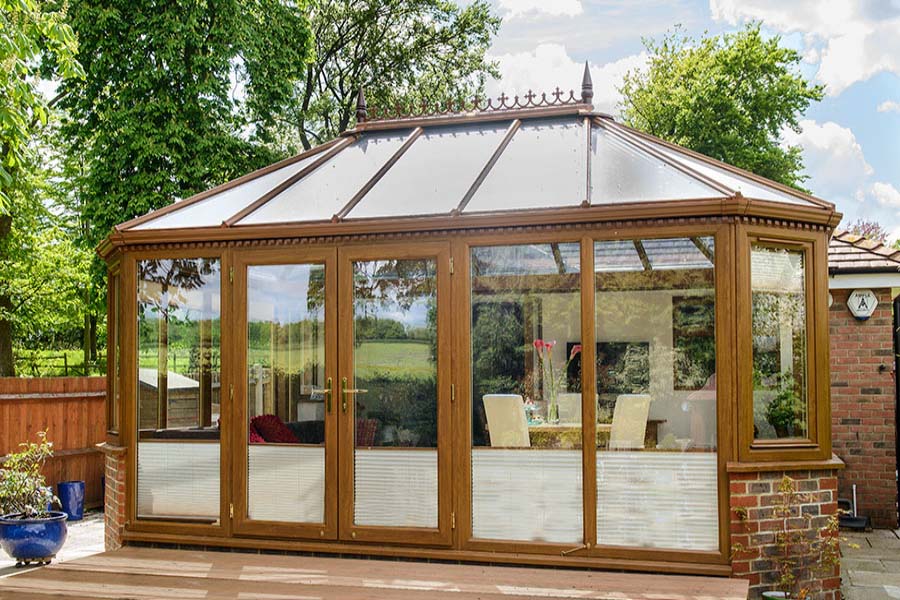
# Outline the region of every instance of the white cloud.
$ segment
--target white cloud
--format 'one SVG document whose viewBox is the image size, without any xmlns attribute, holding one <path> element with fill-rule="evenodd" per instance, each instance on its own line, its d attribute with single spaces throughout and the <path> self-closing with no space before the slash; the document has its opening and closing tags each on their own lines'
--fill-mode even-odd
<svg viewBox="0 0 900 600">
<path fill-rule="evenodd" d="M 878 105 L 877 110 L 879 112 L 896 112 L 900 113 L 900 102 L 888 100 L 883 102 Z"/>
<path fill-rule="evenodd" d="M 875 182 L 871 187 L 871 193 L 878 203 L 884 206 L 894 207 L 900 210 L 900 192 L 893 185 L 883 182 Z"/>
<path fill-rule="evenodd" d="M 805 169 L 810 178 L 805 185 L 810 188 L 818 195 L 829 201 L 837 202 L 854 200 L 859 201 L 864 200 L 867 180 L 873 173 L 873 169 L 866 161 L 861 147 L 852 131 L 833 122 L 817 123 L 811 120 L 804 120 L 800 122 L 801 133 L 789 129 L 783 132 L 783 140 L 786 145 L 798 145 L 802 147 Z"/>
<path fill-rule="evenodd" d="M 504 54 L 490 57 L 498 61 L 502 79 L 489 82 L 486 92 L 495 97 L 502 92 L 510 96 L 517 94 L 522 97 L 530 88 L 537 93 L 553 91 L 557 86 L 566 91 L 573 90 L 579 97 L 584 65 L 571 58 L 564 45 L 547 43 L 538 45 L 533 51 Z M 618 90 L 624 76 L 629 70 L 643 67 L 647 61 L 647 54 L 642 52 L 602 65 L 590 65 L 594 94 L 593 105 L 596 110 L 613 113 L 621 97 Z"/>
<path fill-rule="evenodd" d="M 800 124 L 801 132 L 786 130 L 782 133 L 783 145 L 798 145 L 802 148 L 805 171 L 809 178 L 803 185 L 812 190 L 815 195 L 836 204 L 839 211 L 845 213 L 842 225 L 846 226 L 859 218 L 879 221 L 890 233 L 892 238 L 900 237 L 900 192 L 892 184 L 874 180 L 874 171 L 865 158 L 863 150 L 852 131 L 833 122 L 818 123 L 811 120 L 802 120 Z"/>
<path fill-rule="evenodd" d="M 710 0 L 710 10 L 713 18 L 735 25 L 746 20 L 760 20 L 767 26 L 783 32 L 799 32 L 804 34 L 804 59 L 819 66 L 816 78 L 826 85 L 829 95 L 837 95 L 854 83 L 866 80 L 880 72 L 900 73 L 900 3 L 852 2 L 844 0 L 799 0 L 786 2 L 782 0 Z"/>
<path fill-rule="evenodd" d="M 565 16 L 569 17 L 579 15 L 584 11 L 580 0 L 499 0 L 499 6 L 505 18 L 549 16 Z"/>
</svg>

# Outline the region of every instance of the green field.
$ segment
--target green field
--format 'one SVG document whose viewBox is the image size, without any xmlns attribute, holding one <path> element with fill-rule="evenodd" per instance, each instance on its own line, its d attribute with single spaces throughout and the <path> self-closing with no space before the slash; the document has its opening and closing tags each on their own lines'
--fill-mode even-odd
<svg viewBox="0 0 900 600">
<path fill-rule="evenodd" d="M 89 365 L 86 373 L 84 363 L 84 355 L 82 349 L 50 350 L 24 350 L 20 349 L 15 351 L 16 361 L 16 374 L 21 377 L 48 377 L 94 375 L 104 375 L 106 371 L 106 349 L 98 349 L 98 360 L 96 364 Z"/>
<path fill-rule="evenodd" d="M 383 340 L 362 342 L 354 351 L 355 361 L 359 376 L 368 377 L 377 373 L 414 378 L 426 377 L 434 373 L 434 367 L 429 358 L 430 344 L 423 340 Z M 249 364 L 260 364 L 283 369 L 291 367 L 295 370 L 314 358 L 313 348 L 294 348 L 290 351 L 281 347 L 272 354 L 268 348 L 251 348 L 248 357 Z M 169 352 L 169 370 L 187 375 L 190 365 L 190 350 L 173 348 Z M 140 367 L 154 368 L 157 363 L 156 351 L 144 350 L 140 356 Z M 218 364 L 217 358 L 213 361 Z"/>
</svg>

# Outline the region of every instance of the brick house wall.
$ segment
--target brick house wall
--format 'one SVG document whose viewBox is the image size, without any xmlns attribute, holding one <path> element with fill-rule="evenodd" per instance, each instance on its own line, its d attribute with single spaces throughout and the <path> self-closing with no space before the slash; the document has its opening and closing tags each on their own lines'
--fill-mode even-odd
<svg viewBox="0 0 900 600">
<path fill-rule="evenodd" d="M 891 290 L 887 288 L 873 289 L 878 299 L 878 306 L 872 317 L 865 321 L 855 320 L 846 305 L 851 289 L 831 289 L 833 301 L 830 311 L 831 392 L 833 450 L 847 466 L 838 476 L 838 495 L 842 498 L 852 498 L 852 485 L 857 484 L 859 514 L 870 516 L 874 527 L 896 528 L 898 524 L 896 469 L 894 352 Z"/>
</svg>

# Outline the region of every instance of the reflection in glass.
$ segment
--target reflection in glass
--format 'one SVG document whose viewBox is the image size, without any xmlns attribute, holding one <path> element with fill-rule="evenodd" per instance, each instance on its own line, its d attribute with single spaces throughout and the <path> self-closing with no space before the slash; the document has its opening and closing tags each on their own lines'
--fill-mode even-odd
<svg viewBox="0 0 900 600">
<path fill-rule="evenodd" d="M 569 543 L 579 543 L 583 540 L 581 371 L 571 366 L 580 356 L 580 246 L 577 242 L 508 246 L 479 247 L 471 249 L 473 426 L 472 473 L 473 531 L 476 538 Z"/>
<path fill-rule="evenodd" d="M 436 261 L 432 259 L 362 261 L 353 263 L 353 377 L 348 383 L 354 391 L 349 399 L 354 402 L 354 430 L 355 524 L 362 525 L 437 527 L 437 304 Z"/>
<path fill-rule="evenodd" d="M 597 456 L 597 536 L 600 545 L 708 550 L 718 548 L 718 513 L 717 488 L 714 241 L 712 237 L 598 241 L 595 245 L 597 416 L 598 449 Z"/>
<path fill-rule="evenodd" d="M 773 247 L 754 245 L 751 254 L 752 330 L 753 366 L 754 439 L 807 438 L 807 362 L 805 268 L 803 252 Z"/>
<path fill-rule="evenodd" d="M 247 356 L 248 472 L 248 516 L 252 519 L 322 523 L 324 518 L 325 470 L 325 341 L 324 266 L 315 264 L 255 265 L 247 268 Z"/>
<path fill-rule="evenodd" d="M 175 516 L 216 519 L 219 513 L 220 309 L 220 262 L 214 258 L 193 258 L 189 259 L 152 259 L 138 262 L 138 384 L 138 516 Z"/>
</svg>

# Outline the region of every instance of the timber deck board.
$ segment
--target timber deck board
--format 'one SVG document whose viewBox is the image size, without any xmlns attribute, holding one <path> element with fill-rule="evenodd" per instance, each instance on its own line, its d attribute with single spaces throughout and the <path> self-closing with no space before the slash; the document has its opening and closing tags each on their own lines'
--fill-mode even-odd
<svg viewBox="0 0 900 600">
<path fill-rule="evenodd" d="M 709 577 L 642 574 L 543 568 L 529 568 L 328 557 L 317 557 L 125 547 L 119 550 L 31 570 L 0 579 L 0 600 L 91 599 L 128 598 L 143 600 L 169 599 L 240 600 L 523 600 L 527 599 L 654 600 L 746 600 L 749 586 L 745 580 Z"/>
</svg>

